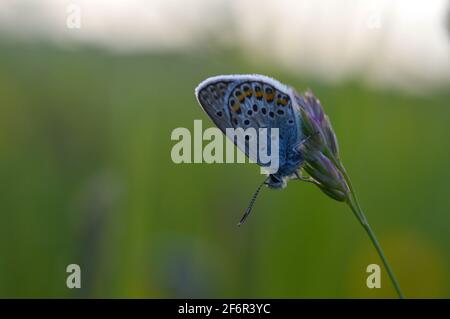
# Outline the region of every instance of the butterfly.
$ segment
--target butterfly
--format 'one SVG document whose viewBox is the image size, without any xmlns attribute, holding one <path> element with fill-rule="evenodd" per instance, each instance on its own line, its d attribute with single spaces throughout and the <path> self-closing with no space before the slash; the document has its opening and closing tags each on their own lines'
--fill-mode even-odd
<svg viewBox="0 0 450 319">
<path fill-rule="evenodd" d="M 299 170 L 304 160 L 299 148 L 308 138 L 303 132 L 299 104 L 299 95 L 293 88 L 267 76 L 255 74 L 242 75 L 221 75 L 208 78 L 199 84 L 195 90 L 197 100 L 202 108 L 220 130 L 225 133 L 227 128 L 240 128 L 244 129 L 253 128 L 257 130 L 261 128 L 273 129 L 278 127 L 279 137 L 279 164 L 277 172 L 270 174 L 259 186 L 255 192 L 246 211 L 240 221 L 239 226 L 246 220 L 263 185 L 273 189 L 280 189 L 285 187 L 290 179 L 303 179 Z M 248 140 L 244 146 L 237 146 L 249 157 Z M 260 161 L 256 161 L 258 165 L 263 165 Z M 271 141 L 268 139 L 269 149 Z"/>
</svg>

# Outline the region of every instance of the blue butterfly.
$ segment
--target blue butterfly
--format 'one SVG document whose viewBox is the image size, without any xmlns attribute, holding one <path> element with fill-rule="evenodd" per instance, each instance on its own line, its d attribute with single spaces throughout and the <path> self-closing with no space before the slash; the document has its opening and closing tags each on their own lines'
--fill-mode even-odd
<svg viewBox="0 0 450 319">
<path fill-rule="evenodd" d="M 255 74 L 251 75 L 221 75 L 209 78 L 200 83 L 195 90 L 196 98 L 203 109 L 216 125 L 223 133 L 228 128 L 255 128 L 258 132 L 258 128 L 279 128 L 279 167 L 277 172 L 269 175 L 257 189 L 253 196 L 249 206 L 238 225 L 242 224 L 250 213 L 257 196 L 262 186 L 266 185 L 273 189 L 280 189 L 286 187 L 288 179 L 303 179 L 300 173 L 300 168 L 304 160 L 299 148 L 307 139 L 302 130 L 302 122 L 298 104 L 299 94 L 292 88 L 283 84 L 272 78 L 261 75 Z M 247 141 L 244 147 L 239 148 L 248 156 L 249 147 Z M 260 161 L 256 161 L 259 165 L 263 165 Z M 270 149 L 270 139 L 268 147 Z"/>
</svg>

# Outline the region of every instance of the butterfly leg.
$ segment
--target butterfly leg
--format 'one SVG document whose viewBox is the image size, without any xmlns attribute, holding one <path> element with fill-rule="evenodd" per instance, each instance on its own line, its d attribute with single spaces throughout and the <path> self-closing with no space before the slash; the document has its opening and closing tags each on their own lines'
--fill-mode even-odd
<svg viewBox="0 0 450 319">
<path fill-rule="evenodd" d="M 301 169 L 298 170 L 294 172 L 295 178 L 293 178 L 293 179 L 311 183 L 316 184 L 317 184 L 317 181 L 310 177 L 303 174 Z"/>
</svg>

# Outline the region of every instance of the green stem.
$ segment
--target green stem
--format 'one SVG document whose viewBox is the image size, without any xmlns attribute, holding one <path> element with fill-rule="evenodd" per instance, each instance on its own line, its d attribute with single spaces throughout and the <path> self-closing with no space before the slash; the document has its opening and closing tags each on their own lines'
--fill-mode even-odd
<svg viewBox="0 0 450 319">
<path fill-rule="evenodd" d="M 377 251 L 381 259 L 395 289 L 400 299 L 404 299 L 405 297 L 401 290 L 401 289 L 393 271 L 377 239 L 375 234 L 370 226 L 366 217 L 360 205 L 352 184 L 350 179 L 344 167 L 332 151 L 325 142 L 326 148 L 325 147 L 326 154 L 331 160 L 337 168 L 339 168 L 349 188 L 350 196 L 347 201 L 347 203 L 358 220 L 366 231 L 373 244 Z M 323 139 L 326 140 L 326 138 L 322 136 Z"/>
<path fill-rule="evenodd" d="M 352 184 L 345 170 L 341 164 L 341 170 L 347 183 L 348 184 L 351 196 L 347 202 L 350 207 L 357 218 L 367 233 L 378 253 L 381 259 L 395 289 L 400 299 L 404 299 L 405 297 L 401 290 L 401 289 L 393 271 L 377 239 L 375 234 L 369 224 L 367 219 L 364 214 L 363 210 L 362 210 L 353 188 Z"/>
</svg>

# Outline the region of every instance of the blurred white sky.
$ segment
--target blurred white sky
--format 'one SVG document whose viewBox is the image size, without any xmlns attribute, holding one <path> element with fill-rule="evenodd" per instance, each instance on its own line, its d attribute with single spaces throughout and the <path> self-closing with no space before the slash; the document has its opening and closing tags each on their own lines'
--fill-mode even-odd
<svg viewBox="0 0 450 319">
<path fill-rule="evenodd" d="M 275 63 L 294 73 L 312 75 L 326 81 L 338 81 L 353 75 L 360 75 L 371 84 L 401 88 L 421 94 L 434 87 L 447 87 L 450 83 L 450 36 L 446 28 L 450 2 L 445 0 L 221 0 L 0 0 L 0 32 L 13 33 L 26 40 L 38 36 L 61 45 L 74 42 L 91 43 L 115 51 L 175 49 L 201 45 L 212 40 L 240 47 L 251 58 L 260 59 L 266 63 Z M 70 29 L 66 27 L 67 9 L 70 4 L 78 5 L 81 10 L 81 29 Z"/>
</svg>

